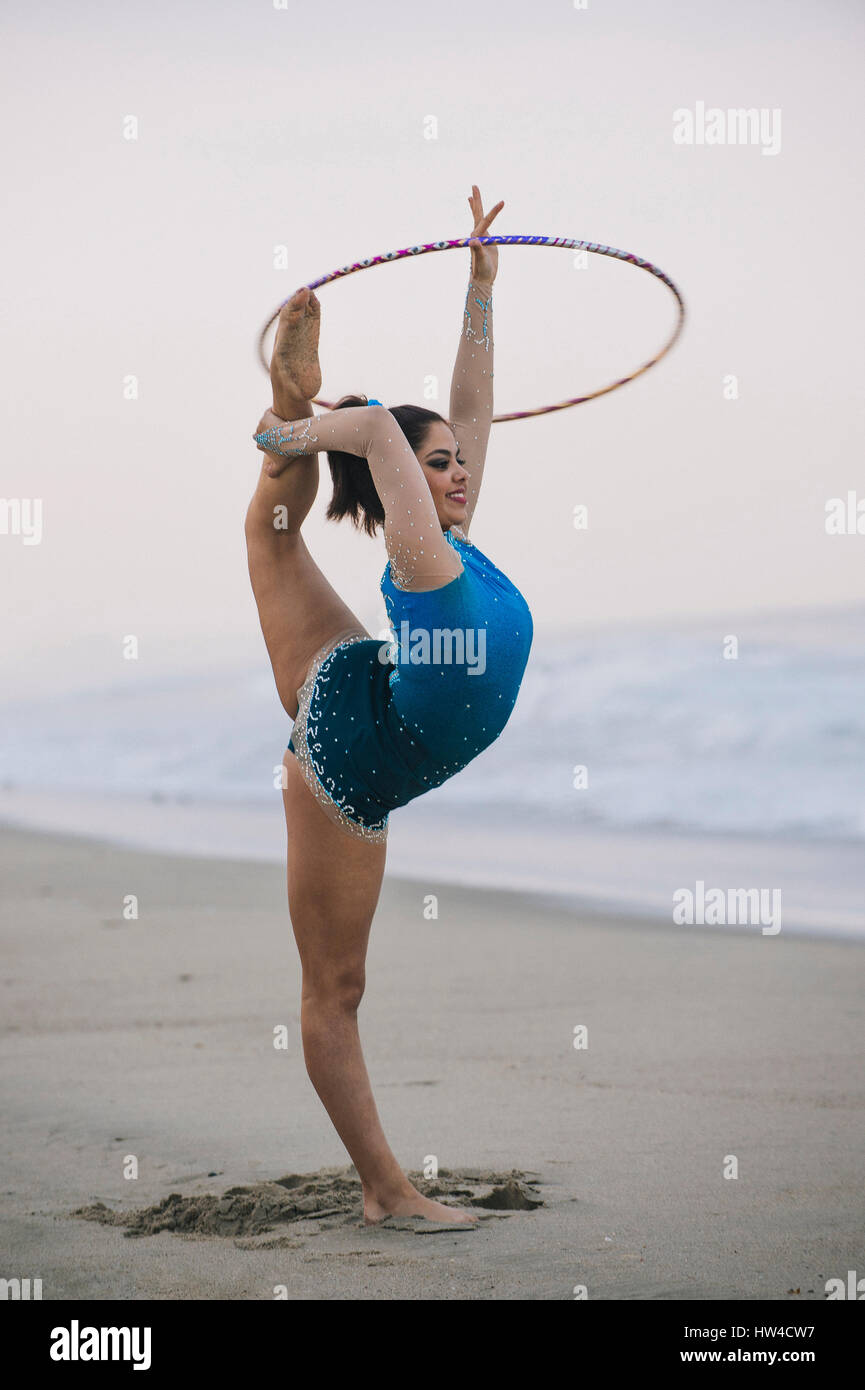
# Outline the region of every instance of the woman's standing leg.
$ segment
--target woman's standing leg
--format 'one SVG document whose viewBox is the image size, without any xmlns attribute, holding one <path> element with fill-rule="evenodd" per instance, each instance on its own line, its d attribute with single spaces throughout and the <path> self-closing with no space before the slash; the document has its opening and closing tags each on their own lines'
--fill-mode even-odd
<svg viewBox="0 0 865 1390">
<path fill-rule="evenodd" d="M 380 1122 L 362 1052 L 356 1014 L 364 992 L 367 944 L 384 874 L 386 846 L 350 836 L 326 815 L 309 791 L 292 754 L 286 754 L 284 800 L 288 834 L 288 894 L 290 915 L 303 969 L 301 1020 L 304 1055 L 308 1074 L 362 1180 L 365 1220 L 372 1223 L 390 1215 L 419 1215 L 431 1221 L 473 1223 L 475 1216 L 424 1197 L 410 1184 L 388 1144 Z"/>
</svg>

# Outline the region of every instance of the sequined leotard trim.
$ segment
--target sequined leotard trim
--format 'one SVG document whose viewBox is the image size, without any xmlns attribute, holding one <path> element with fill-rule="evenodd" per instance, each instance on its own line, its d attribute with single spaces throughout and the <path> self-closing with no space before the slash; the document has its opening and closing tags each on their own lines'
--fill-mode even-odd
<svg viewBox="0 0 865 1390">
<path fill-rule="evenodd" d="M 303 777 L 318 803 L 330 818 L 350 833 L 376 843 L 386 843 L 388 820 L 386 813 L 379 822 L 368 825 L 356 818 L 356 810 L 347 797 L 338 798 L 334 781 L 317 755 L 322 751 L 318 739 L 318 724 L 324 713 L 322 692 L 319 688 L 320 681 L 327 680 L 327 664 L 338 648 L 369 640 L 369 633 L 355 629 L 349 629 L 330 640 L 319 649 L 309 666 L 307 677 L 298 691 L 298 710 L 289 747 L 294 754 Z"/>
</svg>

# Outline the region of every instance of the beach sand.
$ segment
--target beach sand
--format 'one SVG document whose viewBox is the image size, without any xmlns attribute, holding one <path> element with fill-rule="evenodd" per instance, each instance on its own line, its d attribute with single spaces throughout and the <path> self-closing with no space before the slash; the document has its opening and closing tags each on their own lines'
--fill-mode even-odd
<svg viewBox="0 0 865 1390">
<path fill-rule="evenodd" d="M 410 1223 L 362 1226 L 359 1184 L 304 1071 L 299 1030 L 299 965 L 287 915 L 283 871 L 270 864 L 182 858 L 6 827 L 0 834 L 3 960 L 2 1277 L 41 1278 L 44 1299 L 315 1299 L 572 1299 L 577 1285 L 592 1299 L 823 1299 L 826 1280 L 865 1268 L 863 1000 L 865 945 L 732 928 L 681 927 L 576 913 L 536 896 L 447 886 L 446 865 L 425 884 L 387 879 L 372 936 L 360 1031 L 385 1130 L 401 1163 L 415 1173 L 434 1155 L 449 1191 L 482 1197 L 496 1187 L 543 1203 L 525 1211 L 481 1207 L 478 1228 L 467 1231 Z M 127 1227 L 71 1214 L 101 1204 L 102 1218 L 160 1205 L 189 1230 L 127 1236 Z M 588 1047 L 574 1049 L 574 1029 L 588 1029 Z M 138 917 L 123 917 L 128 895 L 137 897 Z"/>
</svg>

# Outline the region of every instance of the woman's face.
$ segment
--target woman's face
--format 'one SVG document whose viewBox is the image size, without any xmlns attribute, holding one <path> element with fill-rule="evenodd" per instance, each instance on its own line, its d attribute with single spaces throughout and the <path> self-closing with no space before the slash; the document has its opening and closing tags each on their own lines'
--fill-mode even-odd
<svg viewBox="0 0 865 1390">
<path fill-rule="evenodd" d="M 442 422 L 435 422 L 430 425 L 423 443 L 415 455 L 421 464 L 432 494 L 438 518 L 443 530 L 453 526 L 460 526 L 465 520 L 467 512 L 466 501 L 466 483 L 469 476 L 459 454 L 458 446 L 453 433 L 449 426 Z"/>
</svg>

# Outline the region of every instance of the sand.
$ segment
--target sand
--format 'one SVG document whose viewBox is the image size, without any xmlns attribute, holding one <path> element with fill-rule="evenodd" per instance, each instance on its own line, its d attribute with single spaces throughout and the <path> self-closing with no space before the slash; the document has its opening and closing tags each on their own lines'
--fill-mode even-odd
<svg viewBox="0 0 865 1390">
<path fill-rule="evenodd" d="M 539 897 L 448 886 L 444 860 L 427 884 L 387 880 L 372 937 L 360 1028 L 384 1126 L 399 1160 L 415 1174 L 436 1160 L 444 1199 L 476 1207 L 481 1220 L 470 1230 L 406 1221 L 362 1226 L 359 1184 L 304 1072 L 299 1033 L 299 966 L 285 906 L 283 873 L 272 865 L 175 857 L 7 828 L 0 835 L 3 893 L 2 1276 L 42 1278 L 44 1299 L 570 1299 L 581 1284 L 590 1299 L 825 1299 L 825 1281 L 862 1267 L 865 1227 L 862 1193 L 865 947 L 851 942 L 762 935 L 758 928 L 668 927 L 575 912 Z M 574 1029 L 586 1027 L 588 1047 L 574 1048 Z M 437 897 L 437 920 L 424 915 L 429 894 Z M 138 917 L 123 914 L 134 894 Z"/>
</svg>

